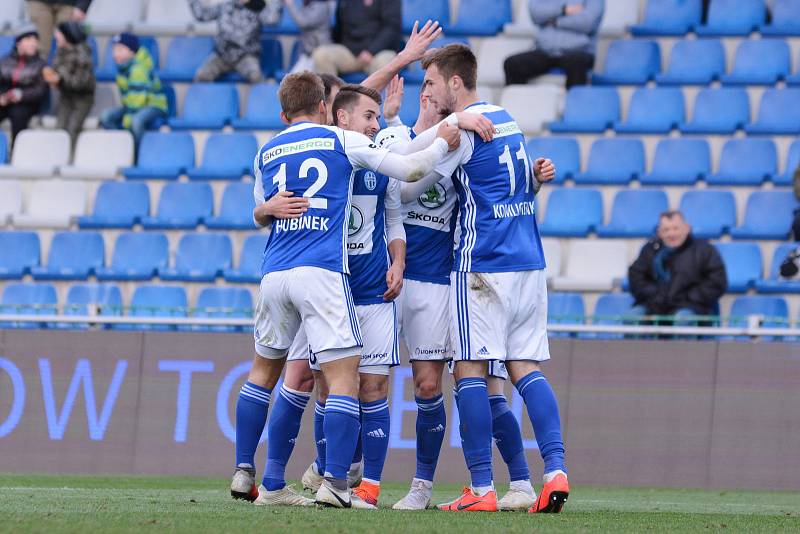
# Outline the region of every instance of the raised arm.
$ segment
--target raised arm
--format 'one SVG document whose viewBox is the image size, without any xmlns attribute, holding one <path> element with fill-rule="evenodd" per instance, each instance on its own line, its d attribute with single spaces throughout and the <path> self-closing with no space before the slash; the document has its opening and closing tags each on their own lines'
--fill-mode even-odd
<svg viewBox="0 0 800 534">
<path fill-rule="evenodd" d="M 221 15 L 222 4 L 208 5 L 204 4 L 202 0 L 189 0 L 191 10 L 195 19 L 201 22 L 208 22 L 217 19 Z"/>
<path fill-rule="evenodd" d="M 386 87 L 395 75 L 412 63 L 421 59 L 429 47 L 437 38 L 441 36 L 442 30 L 437 21 L 429 21 L 418 31 L 418 22 L 416 22 L 404 49 L 399 53 L 385 66 L 368 77 L 361 85 L 372 88 L 380 92 Z"/>
</svg>

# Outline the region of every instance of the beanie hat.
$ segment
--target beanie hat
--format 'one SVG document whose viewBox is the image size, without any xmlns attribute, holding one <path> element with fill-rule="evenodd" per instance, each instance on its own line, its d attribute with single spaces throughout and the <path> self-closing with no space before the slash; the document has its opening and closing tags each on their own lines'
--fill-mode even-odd
<svg viewBox="0 0 800 534">
<path fill-rule="evenodd" d="M 113 39 L 113 43 L 117 44 L 121 44 L 125 46 L 135 53 L 139 50 L 140 46 L 139 40 L 137 36 L 131 33 L 125 32 L 116 35 Z"/>
<path fill-rule="evenodd" d="M 39 38 L 37 28 L 32 24 L 26 24 L 17 30 L 15 34 L 15 43 L 17 43 L 23 39 L 30 36 L 35 36 Z"/>
<path fill-rule="evenodd" d="M 84 26 L 80 23 L 73 21 L 67 21 L 59 24 L 58 29 L 64 36 L 68 43 L 73 44 L 73 45 L 81 43 L 87 39 L 87 34 Z"/>
</svg>

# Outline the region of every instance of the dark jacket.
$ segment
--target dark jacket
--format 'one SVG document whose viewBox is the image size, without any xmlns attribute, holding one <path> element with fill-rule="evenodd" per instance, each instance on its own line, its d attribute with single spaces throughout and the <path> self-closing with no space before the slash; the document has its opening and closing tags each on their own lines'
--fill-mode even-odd
<svg viewBox="0 0 800 534">
<path fill-rule="evenodd" d="M 645 305 L 648 314 L 671 314 L 681 308 L 689 308 L 699 315 L 709 315 L 716 312 L 718 300 L 724 293 L 727 287 L 727 278 L 724 264 L 717 249 L 705 240 L 697 239 L 690 235 L 687 239 L 664 264 L 665 270 L 670 273 L 670 280 L 666 283 L 659 283 L 654 266 L 654 260 L 658 251 L 665 245 L 659 240 L 652 240 L 643 247 L 638 258 L 629 269 L 629 285 L 637 305 Z"/>
<path fill-rule="evenodd" d="M 226 62 L 232 65 L 237 63 L 246 55 L 261 56 L 261 33 L 263 25 L 274 25 L 279 22 L 282 12 L 282 5 L 279 0 L 271 0 L 266 3 L 266 7 L 259 13 L 253 11 L 233 0 L 214 5 L 206 5 L 200 0 L 190 0 L 190 6 L 195 19 L 205 22 L 217 20 L 218 32 L 215 38 L 215 53 Z"/>
<path fill-rule="evenodd" d="M 94 94 L 96 82 L 94 72 L 93 60 L 91 47 L 84 42 L 70 47 L 59 47 L 56 53 L 53 64 L 53 69 L 60 75 L 59 90 L 63 93 L 77 95 Z"/>
<path fill-rule="evenodd" d="M 334 41 L 345 46 L 356 56 L 365 50 L 374 55 L 383 50 L 392 50 L 397 51 L 401 49 L 402 9 L 400 0 L 371 0 L 370 5 L 366 5 L 367 0 L 340 0 L 337 7 L 336 25 L 333 31 Z"/>
<path fill-rule="evenodd" d="M 48 4 L 57 4 L 68 5 L 78 7 L 82 11 L 86 13 L 93 0 L 39 0 L 40 2 Z"/>
<path fill-rule="evenodd" d="M 37 55 L 35 56 L 22 57 L 18 55 L 15 49 L 7 56 L 0 60 L 0 94 L 13 89 L 20 89 L 22 93 L 21 103 L 38 105 L 42 103 L 48 96 L 48 87 L 42 75 L 43 69 L 47 63 Z"/>
</svg>

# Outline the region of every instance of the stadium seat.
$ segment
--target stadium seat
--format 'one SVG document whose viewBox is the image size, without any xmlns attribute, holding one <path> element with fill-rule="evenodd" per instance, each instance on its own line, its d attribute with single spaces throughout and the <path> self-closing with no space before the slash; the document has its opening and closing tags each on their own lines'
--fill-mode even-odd
<svg viewBox="0 0 800 534">
<path fill-rule="evenodd" d="M 198 318 L 215 318 L 244 319 L 251 318 L 253 314 L 253 305 L 251 293 L 248 289 L 237 287 L 208 287 L 201 291 L 194 310 L 192 316 Z M 241 331 L 242 327 L 228 326 L 197 326 L 190 327 L 191 330 L 200 331 L 222 331 L 226 332 Z"/>
<path fill-rule="evenodd" d="M 536 31 L 535 26 L 530 14 L 528 2 L 512 2 L 512 22 L 506 24 L 503 28 L 503 34 L 514 37 L 530 37 Z"/>
<path fill-rule="evenodd" d="M 750 121 L 750 107 L 748 95 L 745 89 L 737 88 L 717 88 L 713 89 L 702 89 L 695 98 L 693 117 L 691 121 L 680 126 L 681 132 L 685 134 L 720 134 L 729 135 L 742 128 Z"/>
<path fill-rule="evenodd" d="M 706 176 L 705 182 L 711 185 L 760 185 L 777 172 L 777 152 L 775 143 L 770 139 L 746 138 L 744 139 L 730 139 L 724 143 L 717 172 Z"/>
<path fill-rule="evenodd" d="M 710 4 L 707 19 L 707 23 L 696 27 L 695 32 L 700 36 L 745 36 L 756 30 L 765 21 L 766 11 L 764 0 L 712 0 Z"/>
<path fill-rule="evenodd" d="M 682 90 L 678 88 L 640 88 L 633 93 L 625 122 L 615 122 L 614 128 L 617 133 L 632 134 L 667 134 L 674 128 L 685 121 L 685 104 Z"/>
<path fill-rule="evenodd" d="M 280 104 L 277 96 L 278 84 L 272 83 L 264 83 L 251 86 L 244 116 L 240 118 L 234 118 L 230 124 L 237 130 L 279 130 L 285 127 L 280 118 Z"/>
<path fill-rule="evenodd" d="M 93 0 L 93 1 L 87 13 L 86 21 L 90 26 L 94 34 L 113 34 L 132 29 L 132 24 L 141 20 L 143 13 L 143 0 L 131 0 L 123 2 L 116 0 Z"/>
<path fill-rule="evenodd" d="M 240 180 L 244 175 L 253 175 L 253 166 L 255 154 L 259 151 L 255 135 L 247 133 L 217 133 L 210 136 L 206 141 L 201 166 L 188 169 L 187 176 L 193 180 L 207 180 L 211 179 L 232 180 Z"/>
<path fill-rule="evenodd" d="M 537 86 L 525 85 L 512 85 L 503 89 L 500 101 L 500 105 L 507 110 L 517 123 L 523 133 L 537 133 L 542 131 L 545 124 L 555 120 L 563 97 L 563 89 L 553 85 L 541 85 Z M 531 106 L 531 102 L 536 102 L 536 106 Z"/>
<path fill-rule="evenodd" d="M 261 41 L 262 51 L 260 59 L 260 64 L 263 76 L 266 78 L 282 79 L 285 74 L 283 59 L 283 48 L 281 43 L 278 39 L 262 36 Z"/>
<path fill-rule="evenodd" d="M 117 237 L 110 266 L 96 269 L 96 276 L 98 280 L 141 281 L 151 280 L 159 270 L 167 267 L 169 258 L 169 245 L 166 235 L 158 232 L 124 232 Z"/>
<path fill-rule="evenodd" d="M 506 85 L 505 73 L 503 63 L 505 58 L 515 54 L 532 50 L 530 36 L 523 38 L 514 38 L 501 35 L 484 39 L 480 47 L 476 52 L 478 65 L 482 66 L 478 69 L 477 84 L 495 87 L 502 87 Z M 418 83 L 422 83 L 423 71 L 419 68 Z M 448 33 L 448 41 L 452 40 Z"/>
<path fill-rule="evenodd" d="M 775 185 L 780 185 L 787 186 L 792 184 L 793 175 L 797 168 L 800 167 L 800 140 L 796 140 L 790 145 L 787 156 L 786 164 L 784 168 L 784 173 L 773 175 L 772 180 Z"/>
<path fill-rule="evenodd" d="M 681 40 L 676 42 L 671 49 L 669 63 L 666 71 L 655 76 L 655 81 L 660 85 L 708 85 L 726 72 L 725 50 L 720 40 L 702 39 L 695 40 Z"/>
<path fill-rule="evenodd" d="M 645 158 L 644 145 L 640 139 L 624 138 L 600 138 L 593 142 L 590 152 L 586 171 L 574 174 L 574 181 L 578 184 L 626 184 L 631 180 L 637 179 L 645 170 Z"/>
<path fill-rule="evenodd" d="M 761 39 L 759 40 L 743 40 L 737 48 L 731 72 L 720 76 L 720 81 L 725 85 L 773 85 L 788 75 L 791 69 L 790 49 L 786 41 L 778 39 Z"/>
<path fill-rule="evenodd" d="M 162 280 L 173 281 L 200 282 L 212 282 L 226 269 L 232 266 L 232 246 L 230 238 L 225 234 L 205 233 L 186 233 L 180 240 L 173 268 L 159 269 L 159 276 Z"/>
<path fill-rule="evenodd" d="M 605 2 L 603 15 L 598 30 L 598 34 L 603 38 L 617 38 L 624 37 L 630 27 L 635 25 L 639 22 L 640 0 L 616 0 Z"/>
<path fill-rule="evenodd" d="M 770 5 L 772 18 L 770 24 L 761 26 L 760 33 L 767 36 L 794 37 L 800 35 L 800 0 L 773 0 Z"/>
<path fill-rule="evenodd" d="M 497 35 L 502 29 L 503 25 L 511 21 L 511 0 L 495 0 L 489 10 L 483 0 L 460 0 L 458 7 L 458 17 L 448 30 L 448 35 L 485 36 Z"/>
<path fill-rule="evenodd" d="M 300 33 L 300 31 L 297 25 L 287 9 L 284 9 L 280 22 L 274 26 L 264 26 L 261 31 L 266 34 L 291 35 Z M 303 5 L 304 0 L 295 0 L 295 2 L 299 7 Z M 330 26 L 334 27 L 334 20 L 331 20 Z"/>
<path fill-rule="evenodd" d="M 609 223 L 598 227 L 596 231 L 600 237 L 649 237 L 653 235 L 658 222 L 659 214 L 667 210 L 669 206 L 667 196 L 663 190 L 637 189 L 624 189 L 617 192 L 614 199 Z"/>
<path fill-rule="evenodd" d="M 683 36 L 696 26 L 700 24 L 702 11 L 701 0 L 648 0 L 645 9 L 642 23 L 629 28 L 633 36 Z"/>
<path fill-rule="evenodd" d="M 734 195 L 731 191 L 705 190 L 689 190 L 682 194 L 679 208 L 686 220 L 691 225 L 693 235 L 704 239 L 718 238 L 723 234 L 736 226 L 736 207 Z"/>
<path fill-rule="evenodd" d="M 159 73 L 161 79 L 170 82 L 191 82 L 197 70 L 213 51 L 214 43 L 212 37 L 195 37 L 177 36 L 170 41 L 167 51 L 165 64 Z"/>
<path fill-rule="evenodd" d="M 188 302 L 185 289 L 181 286 L 159 285 L 142 285 L 135 288 L 128 316 L 139 318 L 185 318 L 187 314 Z M 122 330 L 174 330 L 174 326 L 170 325 L 135 324 L 116 324 L 111 328 Z"/>
<path fill-rule="evenodd" d="M 557 184 L 562 182 L 567 179 L 571 179 L 576 173 L 580 172 L 580 147 L 576 139 L 563 137 L 539 137 L 529 140 L 527 147 L 527 151 L 531 159 L 534 160 L 539 157 L 546 157 L 552 160 L 556 167 L 556 176 L 552 183 Z"/>
<path fill-rule="evenodd" d="M 115 81 L 118 70 L 112 52 L 114 43 L 112 39 L 109 39 L 106 47 L 102 64 L 96 63 L 95 75 L 98 82 L 111 82 Z M 158 42 L 154 37 L 143 35 L 139 35 L 140 45 L 146 47 L 154 63 L 154 68 L 158 69 L 160 64 L 159 62 L 160 50 Z"/>
<path fill-rule="evenodd" d="M 9 146 L 8 138 L 4 132 L 0 132 L 0 164 L 4 164 L 8 162 Z M 0 57 L 4 57 L 1 54 Z"/>
<path fill-rule="evenodd" d="M 399 115 L 404 124 L 410 125 L 414 125 L 419 114 L 420 106 L 420 100 L 421 85 L 411 84 L 406 82 L 404 86 L 404 91 Z"/>
<path fill-rule="evenodd" d="M 762 278 L 763 266 L 761 250 L 757 243 L 747 243 L 734 242 L 730 243 L 717 243 L 716 246 L 724 263 L 727 276 L 728 286 L 726 291 L 730 293 L 744 293 Z"/>
<path fill-rule="evenodd" d="M 102 235 L 96 232 L 58 232 L 53 237 L 50 247 L 47 265 L 32 268 L 31 273 L 35 280 L 86 280 L 96 269 L 104 265 L 104 243 Z"/>
<path fill-rule="evenodd" d="M 0 31 L 17 26 L 23 17 L 23 0 L 4 0 L 0 6 Z M 4 57 L 8 52 L 4 50 L 0 50 L 0 57 Z"/>
<path fill-rule="evenodd" d="M 634 303 L 634 297 L 629 293 L 606 293 L 599 296 L 595 305 L 593 323 L 608 325 L 623 324 L 623 318 L 631 316 Z"/>
<path fill-rule="evenodd" d="M 173 0 L 148 0 L 144 15 L 143 22 L 134 23 L 133 29 L 137 34 L 170 35 L 186 35 L 195 21 L 188 2 L 177 2 Z"/>
<path fill-rule="evenodd" d="M 207 183 L 193 182 L 195 183 L 167 183 L 161 191 L 156 215 L 152 217 L 146 217 L 142 219 L 142 224 L 145 229 L 193 229 L 206 218 L 213 215 L 214 198 L 211 186 Z"/>
<path fill-rule="evenodd" d="M 185 97 L 182 116 L 169 119 L 168 123 L 171 129 L 177 130 L 194 129 L 220 129 L 239 115 L 238 92 L 234 84 L 210 83 L 194 83 L 189 88 Z"/>
<path fill-rule="evenodd" d="M 206 218 L 204 222 L 205 226 L 211 229 L 228 230 L 254 230 L 253 211 L 255 207 L 252 182 L 236 182 L 228 185 L 223 193 L 219 215 Z"/>
<path fill-rule="evenodd" d="M 141 222 L 142 218 L 149 216 L 150 210 L 150 193 L 147 184 L 134 182 L 115 182 L 109 181 L 101 184 L 96 193 L 92 215 L 79 217 L 78 222 L 79 227 L 83 229 L 90 228 L 114 228 L 121 229 L 132 228 L 134 224 Z"/>
<path fill-rule="evenodd" d="M 738 227 L 731 229 L 731 235 L 733 239 L 753 240 L 758 239 L 767 239 L 786 240 L 789 235 L 794 210 L 800 207 L 800 203 L 794 197 L 792 191 L 755 191 L 748 197 L 743 224 Z"/>
<path fill-rule="evenodd" d="M 403 34 L 410 34 L 413 28 L 415 21 L 419 21 L 420 28 L 428 20 L 437 21 L 445 30 L 449 25 L 449 4 L 448 0 L 402 0 L 403 27 Z"/>
<path fill-rule="evenodd" d="M 67 132 L 63 130 L 54 130 L 50 131 L 27 129 L 19 133 L 15 141 L 11 158 L 11 163 L 0 165 L 0 178 L 49 178 L 55 175 L 57 168 L 68 163 L 70 158 L 71 148 L 70 138 Z M 47 146 L 47 151 L 41 148 Z"/>
<path fill-rule="evenodd" d="M 620 104 L 618 92 L 615 88 L 588 87 L 578 86 L 570 89 L 567 93 L 565 108 L 562 120 L 548 124 L 549 131 L 557 133 L 569 132 L 592 133 L 602 133 L 620 118 Z"/>
<path fill-rule="evenodd" d="M 143 136 L 140 144 L 137 165 L 123 169 L 123 175 L 129 179 L 176 179 L 195 165 L 195 154 L 194 141 L 191 134 L 186 132 L 147 132 Z"/>
<path fill-rule="evenodd" d="M 548 292 L 548 315 L 547 320 L 549 324 L 578 325 L 584 323 L 585 317 L 585 312 L 582 294 L 576 293 Z M 550 336 L 558 337 L 566 337 L 570 334 L 559 333 L 554 336 L 554 333 L 549 333 Z"/>
<path fill-rule="evenodd" d="M 800 87 L 791 89 L 767 89 L 762 95 L 757 120 L 749 125 L 745 126 L 746 133 L 752 135 L 800 135 Z"/>
<path fill-rule="evenodd" d="M 760 316 L 764 319 L 760 322 L 761 327 L 772 328 L 780 328 L 787 327 L 789 323 L 789 316 L 788 305 L 786 301 L 783 297 L 760 295 L 754 295 L 750 296 L 739 296 L 733 301 L 729 315 L 728 327 L 743 327 L 747 326 L 749 316 L 754 315 Z"/>
<path fill-rule="evenodd" d="M 102 317 L 121 316 L 123 312 L 123 305 L 122 296 L 119 286 L 112 284 L 75 284 L 69 288 L 63 308 L 63 316 L 86 316 L 97 315 Z M 64 328 L 89 328 L 87 323 L 61 323 L 56 326 Z"/>
<path fill-rule="evenodd" d="M 17 279 L 22 279 L 24 275 L 29 273 L 31 268 L 39 266 L 40 260 L 40 242 L 37 232 L 0 232 L 0 280 Z"/>
<path fill-rule="evenodd" d="M 258 283 L 261 279 L 261 269 L 268 236 L 262 232 L 261 234 L 251 235 L 245 239 L 240 255 L 239 261 L 236 268 L 228 268 L 224 270 L 224 277 L 227 282 L 238 283 Z"/>
<path fill-rule="evenodd" d="M 22 212 L 22 184 L 18 181 L 12 179 L 7 181 L 0 181 L 0 226 L 4 226 L 8 222 L 9 218 L 17 215 Z"/>
<path fill-rule="evenodd" d="M 55 287 L 51 284 L 15 283 L 7 285 L 4 289 L 0 306 L 0 315 L 21 315 L 30 316 L 53 315 L 57 314 L 57 295 Z M 0 328 L 38 328 L 45 325 L 40 323 L 30 322 L 7 322 L 0 322 Z"/>
<path fill-rule="evenodd" d="M 575 239 L 569 241 L 569 248 L 567 255 L 565 274 L 554 278 L 552 282 L 553 289 L 557 291 L 607 291 L 611 290 L 615 282 L 626 277 L 628 269 L 628 246 L 624 241 Z"/>
<path fill-rule="evenodd" d="M 661 57 L 658 42 L 646 40 L 616 40 L 611 43 L 606 55 L 602 72 L 596 72 L 591 75 L 591 82 L 596 85 L 644 85 L 657 73 L 661 71 Z"/>
<path fill-rule="evenodd" d="M 133 165 L 134 161 L 134 140 L 130 132 L 126 130 L 113 131 L 97 130 L 95 131 L 83 131 L 78 138 L 76 146 L 73 164 L 61 167 L 59 172 L 64 179 L 108 179 L 117 176 L 121 169 Z"/>
<path fill-rule="evenodd" d="M 542 247 L 546 261 L 546 276 L 548 280 L 561 275 L 562 267 L 562 248 L 559 239 L 545 237 L 541 239 Z"/>
<path fill-rule="evenodd" d="M 15 41 L 14 37 L 10 35 L 0 35 L 0 57 L 4 57 L 8 55 L 14 47 Z M 0 21 L 0 28 L 2 28 L 2 21 Z M 2 10 L 4 6 L 0 6 L 0 10 Z"/>
<path fill-rule="evenodd" d="M 577 188 L 567 188 L 561 187 L 553 190 L 549 195 L 544 220 L 538 227 L 542 236 L 564 237 L 585 237 L 603 223 L 603 204 L 601 192 L 597 189 Z"/>
<path fill-rule="evenodd" d="M 709 143 L 704 139 L 680 138 L 662 139 L 657 143 L 651 172 L 643 174 L 639 178 L 642 185 L 692 185 L 711 171 L 711 160 Z"/>
<path fill-rule="evenodd" d="M 13 223 L 16 227 L 25 228 L 68 228 L 73 218 L 84 215 L 86 211 L 87 191 L 86 185 L 82 182 L 57 180 L 36 181 L 30 192 L 26 208 L 22 214 L 12 216 Z"/>
<path fill-rule="evenodd" d="M 777 246 L 773 254 L 768 280 L 761 280 L 756 282 L 756 288 L 759 293 L 777 293 L 782 294 L 793 293 L 795 294 L 800 293 L 800 280 L 797 279 L 787 280 L 780 278 L 780 266 L 790 253 L 796 250 L 800 244 L 796 243 L 785 243 Z"/>
</svg>

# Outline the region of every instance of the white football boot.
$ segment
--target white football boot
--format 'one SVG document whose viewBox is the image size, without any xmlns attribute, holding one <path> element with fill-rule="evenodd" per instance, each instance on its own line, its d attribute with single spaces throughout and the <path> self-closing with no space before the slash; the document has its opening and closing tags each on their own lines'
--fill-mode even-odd
<svg viewBox="0 0 800 534">
<path fill-rule="evenodd" d="M 409 492 L 402 499 L 393 505 L 393 510 L 423 510 L 430 506 L 432 494 L 432 483 L 421 479 L 413 478 Z"/>
<path fill-rule="evenodd" d="M 259 495 L 254 504 L 260 506 L 297 506 L 306 507 L 315 505 L 315 501 L 296 492 L 292 486 L 285 486 L 281 489 L 272 491 L 267 490 L 262 484 L 258 489 Z"/>
<path fill-rule="evenodd" d="M 258 494 L 255 482 L 255 470 L 251 467 L 246 467 L 243 465 L 237 468 L 233 476 L 230 488 L 231 496 L 235 499 L 243 499 L 252 502 L 257 498 Z"/>
<path fill-rule="evenodd" d="M 301 481 L 303 489 L 314 492 L 318 491 L 324 479 L 322 474 L 318 473 L 316 463 L 312 462 L 303 475 Z"/>
<path fill-rule="evenodd" d="M 536 496 L 535 492 L 529 493 L 521 489 L 515 488 L 512 487 L 502 498 L 498 500 L 498 510 L 505 511 L 526 511 L 536 503 Z"/>
<path fill-rule="evenodd" d="M 329 507 L 342 508 L 351 508 L 352 504 L 351 496 L 349 488 L 346 490 L 338 490 L 327 480 L 324 479 L 316 494 L 315 501 L 317 504 Z"/>
</svg>

